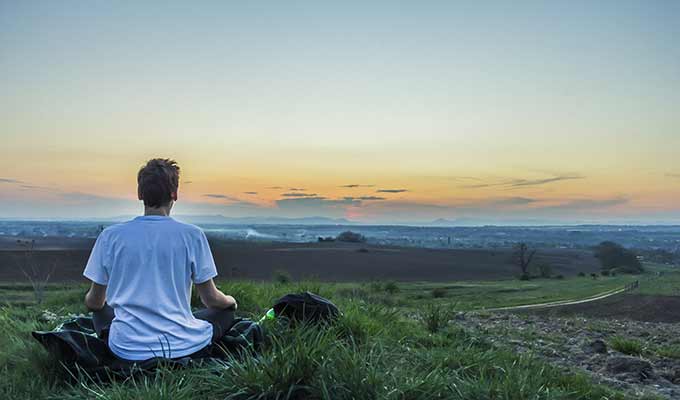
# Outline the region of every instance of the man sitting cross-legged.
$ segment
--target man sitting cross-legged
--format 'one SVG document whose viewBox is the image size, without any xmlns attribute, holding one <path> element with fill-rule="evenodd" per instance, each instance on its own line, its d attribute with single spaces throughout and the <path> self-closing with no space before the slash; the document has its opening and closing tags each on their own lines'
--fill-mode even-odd
<svg viewBox="0 0 680 400">
<path fill-rule="evenodd" d="M 153 159 L 140 169 L 137 178 L 139 199 L 144 201 L 144 215 L 127 222 L 108 227 L 98 236 L 83 275 L 92 282 L 84 302 L 93 313 L 93 323 L 98 335 L 107 341 L 112 352 L 120 359 L 132 361 L 146 360 L 154 357 L 177 358 L 188 356 L 201 357 L 209 354 L 211 344 L 221 338 L 232 325 L 237 305 L 233 297 L 224 294 L 216 288 L 212 278 L 217 277 L 217 270 L 205 235 L 198 227 L 176 221 L 168 215 L 177 197 L 179 182 L 179 167 L 174 161 L 166 159 Z M 199 296 L 207 308 L 192 314 L 190 302 L 192 282 L 196 285 Z"/>
</svg>

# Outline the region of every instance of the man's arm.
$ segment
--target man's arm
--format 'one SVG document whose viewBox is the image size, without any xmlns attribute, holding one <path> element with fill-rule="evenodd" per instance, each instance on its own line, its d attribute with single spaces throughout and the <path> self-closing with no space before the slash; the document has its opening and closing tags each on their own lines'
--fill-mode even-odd
<svg viewBox="0 0 680 400">
<path fill-rule="evenodd" d="M 202 303 L 207 307 L 210 308 L 222 309 L 237 308 L 237 304 L 234 298 L 231 296 L 226 295 L 217 288 L 212 278 L 205 282 L 195 285 Z"/>
<path fill-rule="evenodd" d="M 85 297 L 85 304 L 88 309 L 92 311 L 96 311 L 100 310 L 104 307 L 106 300 L 106 285 L 102 285 L 92 282 L 90 288 Z"/>
</svg>

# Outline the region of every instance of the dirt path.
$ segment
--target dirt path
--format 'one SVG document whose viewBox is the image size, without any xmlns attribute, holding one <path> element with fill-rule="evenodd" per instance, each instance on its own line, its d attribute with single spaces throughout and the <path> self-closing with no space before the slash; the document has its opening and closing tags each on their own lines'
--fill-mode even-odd
<svg viewBox="0 0 680 400">
<path fill-rule="evenodd" d="M 584 299 L 570 300 L 564 300 L 542 303 L 515 306 L 486 309 L 483 311 L 507 311 L 540 308 L 548 308 L 552 307 L 574 305 L 586 303 L 601 300 L 627 291 L 625 287 L 621 287 L 616 289 L 601 293 Z"/>
</svg>

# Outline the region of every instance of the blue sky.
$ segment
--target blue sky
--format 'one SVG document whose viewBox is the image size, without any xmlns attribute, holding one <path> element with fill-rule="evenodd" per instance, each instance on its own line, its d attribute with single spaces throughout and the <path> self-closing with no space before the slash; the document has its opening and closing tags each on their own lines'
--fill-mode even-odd
<svg viewBox="0 0 680 400">
<path fill-rule="evenodd" d="M 676 199 L 680 192 L 680 168 L 675 160 L 680 149 L 680 45 L 680 1 L 369 2 L 200 2 L 4 2 L 0 3 L 0 134 L 5 144 L 0 151 L 0 217 L 114 215 L 136 211 L 134 172 L 148 157 L 169 156 L 178 159 L 190 184 L 183 186 L 178 210 L 188 213 L 211 212 L 233 215 L 329 215 L 381 222 L 476 216 L 498 221 L 501 217 L 613 221 L 680 221 Z M 317 196 L 291 197 L 268 187 L 305 187 Z M 380 189 L 399 189 L 403 192 L 375 193 Z M 369 186 L 347 189 L 352 182 Z"/>
</svg>

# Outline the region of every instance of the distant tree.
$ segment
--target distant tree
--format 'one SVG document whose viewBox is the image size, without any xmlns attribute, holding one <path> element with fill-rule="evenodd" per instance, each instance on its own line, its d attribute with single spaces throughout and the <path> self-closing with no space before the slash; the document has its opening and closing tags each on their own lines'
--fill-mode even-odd
<svg viewBox="0 0 680 400">
<path fill-rule="evenodd" d="M 366 238 L 362 235 L 361 234 L 350 231 L 346 231 L 341 233 L 337 236 L 337 240 L 342 242 L 361 243 L 366 242 Z"/>
<path fill-rule="evenodd" d="M 530 250 L 526 243 L 520 243 L 515 247 L 514 260 L 515 264 L 520 268 L 522 277 L 529 277 L 529 268 L 534 257 L 536 253 L 536 250 Z"/>
<path fill-rule="evenodd" d="M 24 250 L 22 260 L 17 263 L 20 270 L 26 277 L 32 287 L 35 299 L 39 305 L 43 302 L 48 283 L 56 267 L 56 262 L 53 262 L 50 270 L 45 273 L 45 270 L 39 266 L 35 259 L 35 240 L 25 241 L 17 240 L 17 242 Z"/>
<path fill-rule="evenodd" d="M 595 257 L 599 259 L 601 266 L 603 270 L 610 270 L 615 269 L 621 272 L 634 273 L 639 273 L 643 271 L 643 267 L 637 255 L 633 252 L 616 243 L 609 241 L 604 241 L 594 248 Z"/>
</svg>

